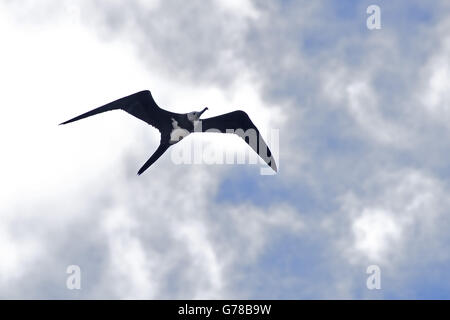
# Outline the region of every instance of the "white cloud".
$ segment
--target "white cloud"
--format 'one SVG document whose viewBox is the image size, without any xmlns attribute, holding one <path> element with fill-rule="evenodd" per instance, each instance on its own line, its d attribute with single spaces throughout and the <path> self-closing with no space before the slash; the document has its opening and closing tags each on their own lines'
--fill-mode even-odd
<svg viewBox="0 0 450 320">
<path fill-rule="evenodd" d="M 377 141 L 383 143 L 400 145 L 405 143 L 406 140 L 402 137 L 403 133 L 391 123 L 385 119 L 379 112 L 377 105 L 377 96 L 366 82 L 357 82 L 355 83 L 351 83 L 346 87 L 348 108 L 351 115 L 360 126 L 372 137 Z"/>
<path fill-rule="evenodd" d="M 393 121 L 383 114 L 376 88 L 372 85 L 366 75 L 355 74 L 341 67 L 338 70 L 326 71 L 322 77 L 323 92 L 330 102 L 337 105 L 350 115 L 354 122 L 359 126 L 359 130 L 353 130 L 355 135 L 362 132 L 377 143 L 403 148 L 408 147 L 411 142 L 411 137 L 404 128 L 404 123 Z"/>
<path fill-rule="evenodd" d="M 420 73 L 421 79 L 421 89 L 415 96 L 421 104 L 432 120 L 447 125 L 450 118 L 450 64 L 448 61 L 448 57 L 450 53 L 450 38 L 446 34 L 448 27 L 448 23 L 444 23 L 433 30 L 436 33 L 442 35 L 440 39 L 439 45 L 422 68 Z"/>
<path fill-rule="evenodd" d="M 364 209 L 360 216 L 353 221 L 352 230 L 355 237 L 355 241 L 354 246 L 355 250 L 367 256 L 369 260 L 376 261 L 380 261 L 387 251 L 394 249 L 401 237 L 401 232 L 402 230 L 398 224 L 393 218 L 393 214 L 379 209 Z"/>
<path fill-rule="evenodd" d="M 235 14 L 240 15 L 251 18 L 253 19 L 258 18 L 259 14 L 257 9 L 253 5 L 252 1 L 248 0 L 217 0 L 218 4 L 224 8 L 234 13 Z"/>
<path fill-rule="evenodd" d="M 30 266 L 29 263 L 35 259 L 37 255 L 42 254 L 42 249 L 39 243 L 35 243 L 32 238 L 26 235 L 19 235 L 10 231 L 8 227 L 15 226 L 12 223 L 2 218 L 0 228 L 0 251 L 2 259 L 0 266 L 0 283 L 3 288 L 7 288 L 10 286 L 14 286 L 21 278 Z"/>
<path fill-rule="evenodd" d="M 398 172 L 379 173 L 366 187 L 364 196 L 358 196 L 350 194 L 343 198 L 342 212 L 347 215 L 351 236 L 345 235 L 345 240 L 342 246 L 346 247 L 345 254 L 351 263 L 378 263 L 386 265 L 402 262 L 408 257 L 404 252 L 422 250 L 420 240 L 436 234 L 438 223 L 445 213 L 445 209 L 448 205 L 443 187 L 439 181 L 421 172 L 413 170 L 402 170 Z"/>
<path fill-rule="evenodd" d="M 396 272 L 401 266 L 445 263 L 448 223 L 445 141 L 435 123 L 446 123 L 446 40 L 438 51 L 426 45 L 441 38 L 442 32 L 429 33 L 430 42 L 424 41 L 427 32 L 404 38 L 396 23 L 377 34 L 360 32 L 357 19 L 348 21 L 321 2 L 303 1 L 284 3 L 177 1 L 72 1 L 12 2 L 1 3 L 0 34 L 3 44 L 0 62 L 3 105 L 9 107 L 0 119 L 1 146 L 2 150 L 0 219 L 2 285 L 0 297 L 114 298 L 150 298 L 293 297 L 359 298 L 366 266 L 376 260 L 391 283 L 411 283 L 414 275 Z M 125 114 L 112 112 L 62 128 L 55 124 L 95 106 L 144 88 L 151 89 L 159 105 L 180 113 L 209 106 L 208 116 L 240 108 L 247 111 L 265 136 L 268 128 L 280 128 L 282 171 L 276 176 L 255 181 L 246 178 L 238 166 L 175 166 L 167 153 L 141 178 L 134 174 L 154 150 L 159 137 L 156 130 Z M 235 145 L 236 137 L 191 136 L 187 138 L 204 142 L 206 148 L 246 150 L 245 144 Z M 65 269 L 68 264 L 80 264 L 83 275 L 81 294 L 65 289 Z M 221 194 L 224 180 L 250 196 L 245 202 Z M 263 257 L 284 265 L 274 272 Z M 293 252 L 285 250 L 285 243 L 303 249 Z M 400 285 L 382 288 L 400 293 Z M 416 64 L 425 61 L 422 70 Z"/>
<path fill-rule="evenodd" d="M 110 279 L 109 284 L 114 291 L 116 296 L 121 298 L 130 299 L 157 298 L 158 284 L 157 273 L 154 272 L 156 262 L 147 257 L 153 252 L 146 249 L 139 238 L 135 234 L 138 222 L 131 217 L 128 212 L 128 208 L 115 207 L 110 210 L 107 210 L 102 217 L 105 220 L 102 222 L 109 252 L 109 258 L 107 272 Z"/>
<path fill-rule="evenodd" d="M 0 83 L 8 89 L 3 98 L 10 111 L 2 119 L 1 133 L 15 138 L 2 141 L 2 149 L 7 154 L 2 171 L 2 192 L 8 200 L 1 203 L 3 236 L 1 269 L 6 275 L 1 279 L 16 287 L 10 294 L 19 297 L 46 297 L 57 291 L 59 297 L 73 297 L 65 287 L 65 279 L 52 276 L 48 269 L 65 272 L 66 264 L 79 264 L 84 275 L 82 296 L 90 298 L 159 298 L 163 297 L 218 298 L 241 294 L 227 278 L 239 268 L 241 258 L 233 253 L 237 247 L 249 246 L 249 253 L 255 260 L 264 250 L 264 246 L 273 238 L 268 231 L 276 226 L 281 232 L 297 232 L 293 208 L 285 207 L 290 213 L 248 205 L 249 215 L 238 215 L 232 208 L 214 204 L 214 196 L 223 175 L 231 167 L 174 166 L 167 154 L 144 176 L 136 179 L 135 172 L 156 147 L 158 133 L 137 120 L 121 112 L 105 114 L 70 126 L 58 127 L 57 123 L 96 106 L 143 88 L 151 88 L 156 100 L 173 111 L 186 112 L 202 103 L 210 106 L 210 116 L 239 108 L 246 110 L 264 133 L 271 126 L 284 120 L 281 116 L 269 117 L 268 110 L 277 106 L 269 106 L 259 97 L 259 83 L 245 69 L 226 90 L 216 85 L 194 85 L 175 79 L 160 69 L 155 74 L 144 67 L 158 63 L 150 56 L 141 64 L 127 44 L 122 41 L 102 42 L 78 20 L 87 15 L 82 6 L 75 20 L 36 21 L 45 28 L 36 30 L 33 24 L 19 25 L 2 9 L 2 37 L 7 46 L 0 62 L 3 72 Z M 38 225 L 38 230 L 22 238 L 10 230 L 20 225 Z M 229 246 L 229 240 L 221 234 L 223 225 L 216 222 L 216 215 L 220 215 L 236 240 Z M 37 281 L 28 279 L 33 276 L 31 266 L 39 267 L 43 276 Z M 219 137 L 220 147 L 230 148 L 232 142 L 226 137 Z M 36 293 L 39 287 L 51 287 L 51 292 Z M 3 286 L 0 295 L 7 298 L 8 293 Z M 251 226 L 251 234 L 239 224 Z M 6 212 L 15 217 L 14 221 L 6 218 Z M 158 4 L 149 9 L 158 10 Z"/>
</svg>

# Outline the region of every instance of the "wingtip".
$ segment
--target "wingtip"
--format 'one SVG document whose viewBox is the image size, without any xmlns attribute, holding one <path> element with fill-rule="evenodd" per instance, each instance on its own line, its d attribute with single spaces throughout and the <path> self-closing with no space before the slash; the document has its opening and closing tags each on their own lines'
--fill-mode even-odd
<svg viewBox="0 0 450 320">
<path fill-rule="evenodd" d="M 69 120 L 65 121 L 59 124 L 60 125 L 65 125 L 71 122 L 72 122 L 72 120 Z"/>
<path fill-rule="evenodd" d="M 276 173 L 278 173 L 278 170 L 277 165 L 274 159 L 273 160 L 273 156 L 267 164 L 272 168 L 272 170 Z"/>
</svg>

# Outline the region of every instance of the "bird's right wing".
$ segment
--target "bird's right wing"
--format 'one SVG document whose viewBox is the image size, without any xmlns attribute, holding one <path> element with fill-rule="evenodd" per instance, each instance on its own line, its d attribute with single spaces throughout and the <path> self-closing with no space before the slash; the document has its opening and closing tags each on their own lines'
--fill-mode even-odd
<svg viewBox="0 0 450 320">
<path fill-rule="evenodd" d="M 200 120 L 199 127 L 193 131 L 210 132 L 233 133 L 241 137 L 276 173 L 277 171 L 277 166 L 270 150 L 258 130 L 249 117 L 244 111 L 239 110 L 213 117 Z"/>
<path fill-rule="evenodd" d="M 161 130 L 161 124 L 165 121 L 161 121 L 164 116 L 170 116 L 170 112 L 160 108 L 156 103 L 149 90 L 144 90 L 119 99 L 97 108 L 80 115 L 60 124 L 65 124 L 89 117 L 104 112 L 114 110 L 121 109 L 155 127 Z"/>
</svg>

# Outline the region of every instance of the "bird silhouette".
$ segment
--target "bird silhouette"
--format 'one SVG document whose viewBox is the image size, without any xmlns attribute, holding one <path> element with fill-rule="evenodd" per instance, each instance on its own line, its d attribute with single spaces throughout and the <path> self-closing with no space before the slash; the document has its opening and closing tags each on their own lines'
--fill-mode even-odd
<svg viewBox="0 0 450 320">
<path fill-rule="evenodd" d="M 152 126 L 159 130 L 161 135 L 160 139 L 160 143 L 157 149 L 139 170 L 137 174 L 140 175 L 146 170 L 171 146 L 177 143 L 191 133 L 198 132 L 210 132 L 233 133 L 239 136 L 277 173 L 277 166 L 269 148 L 263 139 L 260 135 L 258 130 L 249 117 L 244 111 L 239 110 L 213 117 L 204 119 L 200 119 L 201 115 L 208 109 L 207 107 L 200 111 L 194 111 L 189 113 L 183 114 L 176 113 L 165 110 L 159 107 L 154 100 L 150 91 L 144 90 L 116 100 L 61 123 L 63 125 L 108 111 L 121 109 Z"/>
</svg>

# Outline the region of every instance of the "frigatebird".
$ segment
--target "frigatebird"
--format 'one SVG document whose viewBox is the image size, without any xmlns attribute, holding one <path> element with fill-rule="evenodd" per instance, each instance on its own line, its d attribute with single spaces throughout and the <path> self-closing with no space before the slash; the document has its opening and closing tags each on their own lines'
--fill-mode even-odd
<svg viewBox="0 0 450 320">
<path fill-rule="evenodd" d="M 209 108 L 205 107 L 202 111 L 194 111 L 189 113 L 183 114 L 176 113 L 165 110 L 159 107 L 154 100 L 149 90 L 144 90 L 116 100 L 87 112 L 62 123 L 60 125 L 66 124 L 98 114 L 103 112 L 120 109 L 125 111 L 159 130 L 161 135 L 160 140 L 160 145 L 152 155 L 139 170 L 137 174 L 140 175 L 147 169 L 171 146 L 179 142 L 190 133 L 199 132 L 211 132 L 234 133 L 243 138 L 246 143 L 276 172 L 277 168 L 275 161 L 268 147 L 260 135 L 258 130 L 245 111 L 239 110 L 213 117 L 204 119 L 200 119 L 201 115 Z"/>
</svg>

